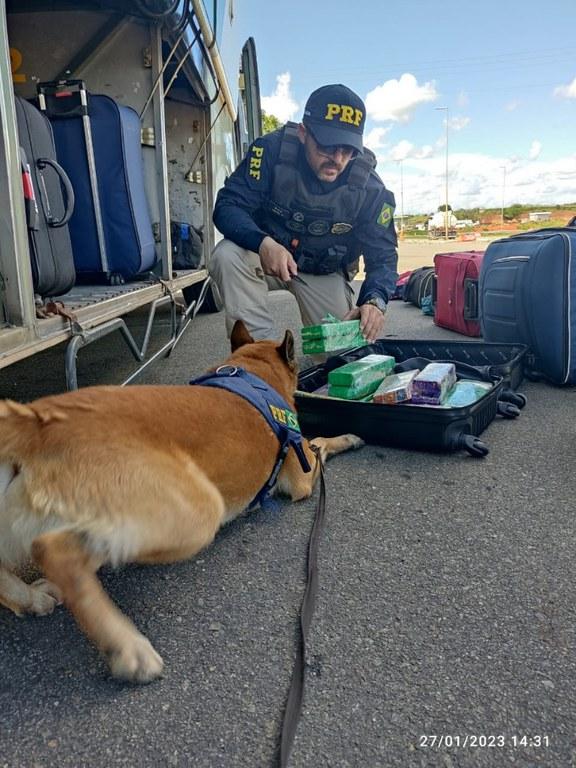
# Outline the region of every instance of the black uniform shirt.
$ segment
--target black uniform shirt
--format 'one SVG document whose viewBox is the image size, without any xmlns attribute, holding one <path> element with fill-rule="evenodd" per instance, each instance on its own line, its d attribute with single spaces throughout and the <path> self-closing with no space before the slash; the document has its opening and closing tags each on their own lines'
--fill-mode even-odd
<svg viewBox="0 0 576 768">
<path fill-rule="evenodd" d="M 224 237 L 249 250 L 258 252 L 261 242 L 268 234 L 259 227 L 254 218 L 269 197 L 272 185 L 273 173 L 279 154 L 283 129 L 260 137 L 252 144 L 246 156 L 218 193 L 213 216 L 214 223 Z M 354 235 L 363 255 L 366 277 L 360 291 L 358 306 L 369 298 L 377 296 L 387 302 L 394 291 L 397 277 L 397 240 L 393 217 L 395 202 L 393 194 L 387 190 L 376 172 L 371 172 L 366 185 L 366 200 L 359 213 L 354 229 Z M 307 188 L 314 194 L 323 194 L 347 182 L 348 168 L 333 182 L 323 182 L 318 179 L 308 164 L 302 147 L 298 156 L 297 166 Z"/>
</svg>

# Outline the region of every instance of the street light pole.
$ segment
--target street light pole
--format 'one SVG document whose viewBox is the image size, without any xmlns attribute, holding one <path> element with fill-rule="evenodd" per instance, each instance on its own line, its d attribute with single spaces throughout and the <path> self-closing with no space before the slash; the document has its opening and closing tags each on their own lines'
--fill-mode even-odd
<svg viewBox="0 0 576 768">
<path fill-rule="evenodd" d="M 504 218 L 505 196 L 506 174 L 506 166 L 500 166 L 503 172 L 502 195 L 502 200 L 501 219 L 502 227 L 504 224 Z"/>
<path fill-rule="evenodd" d="M 439 107 L 434 109 L 438 111 L 446 111 L 446 116 L 445 155 L 445 239 L 449 240 L 448 231 L 448 202 L 449 198 L 448 191 L 449 163 L 449 107 Z"/>
<path fill-rule="evenodd" d="M 399 160 L 400 170 L 400 201 L 401 199 L 400 219 L 401 223 L 400 228 L 400 239 L 404 239 L 404 199 L 403 176 L 403 160 Z"/>
</svg>

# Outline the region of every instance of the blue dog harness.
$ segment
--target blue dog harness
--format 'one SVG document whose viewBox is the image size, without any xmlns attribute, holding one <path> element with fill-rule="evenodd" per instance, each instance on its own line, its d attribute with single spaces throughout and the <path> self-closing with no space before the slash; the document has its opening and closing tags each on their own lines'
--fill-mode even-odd
<svg viewBox="0 0 576 768">
<path fill-rule="evenodd" d="M 275 465 L 267 482 L 249 506 L 259 504 L 264 506 L 269 499 L 271 491 L 275 484 L 280 470 L 290 447 L 294 448 L 304 472 L 310 472 L 311 468 L 304 451 L 302 443 L 302 437 L 296 414 L 289 407 L 285 400 L 264 380 L 240 367 L 225 365 L 220 367 L 214 372 L 189 381 L 190 385 L 210 386 L 227 390 L 242 397 L 259 411 L 278 438 L 280 446 Z"/>
</svg>

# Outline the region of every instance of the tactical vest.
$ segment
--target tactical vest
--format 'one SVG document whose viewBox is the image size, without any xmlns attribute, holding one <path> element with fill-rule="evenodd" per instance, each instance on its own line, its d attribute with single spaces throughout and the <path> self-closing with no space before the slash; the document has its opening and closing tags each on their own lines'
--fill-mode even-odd
<svg viewBox="0 0 576 768">
<path fill-rule="evenodd" d="M 297 123 L 288 122 L 285 127 L 277 163 L 274 168 L 270 196 L 258 217 L 259 226 L 291 251 L 300 271 L 316 274 L 327 274 L 335 272 L 357 259 L 360 254 L 360 248 L 355 242 L 354 229 L 357 218 L 366 198 L 366 187 L 370 172 L 375 166 L 375 157 L 368 149 L 350 162 L 346 182 L 323 194 L 314 194 L 308 191 L 298 170 L 297 163 L 302 144 L 297 136 Z"/>
</svg>

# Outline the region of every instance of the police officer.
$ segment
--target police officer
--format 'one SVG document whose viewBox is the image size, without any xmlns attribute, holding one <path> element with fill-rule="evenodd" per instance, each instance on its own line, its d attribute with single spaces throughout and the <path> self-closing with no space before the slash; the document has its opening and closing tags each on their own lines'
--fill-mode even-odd
<svg viewBox="0 0 576 768">
<path fill-rule="evenodd" d="M 223 300 L 229 334 L 236 319 L 242 319 L 255 340 L 278 337 L 268 306 L 268 289 L 287 288 L 296 298 L 304 325 L 318 324 L 328 312 L 340 319 L 360 319 L 360 327 L 368 342 L 381 336 L 387 304 L 397 282 L 397 240 L 393 221 L 394 197 L 374 171 L 375 156 L 363 147 L 362 138 L 365 121 L 365 104 L 355 93 L 342 84 L 323 86 L 309 96 L 301 124 L 287 123 L 283 128 L 258 138 L 218 194 L 212 219 L 224 238 L 213 251 L 209 269 Z M 365 277 L 357 301 L 350 281 L 360 255 L 364 257 Z"/>
</svg>

